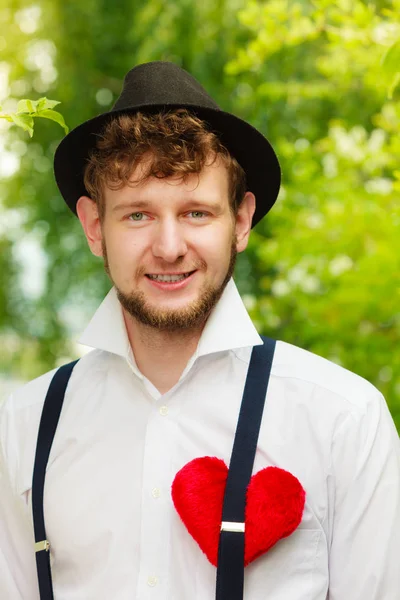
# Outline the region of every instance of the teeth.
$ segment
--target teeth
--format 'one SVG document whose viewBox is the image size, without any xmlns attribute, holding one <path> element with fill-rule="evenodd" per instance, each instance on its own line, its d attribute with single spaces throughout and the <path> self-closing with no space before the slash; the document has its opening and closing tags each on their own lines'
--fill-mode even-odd
<svg viewBox="0 0 400 600">
<path fill-rule="evenodd" d="M 157 281 L 166 282 L 175 282 L 180 281 L 186 278 L 191 274 L 189 273 L 185 273 L 187 274 L 175 275 L 157 275 L 149 274 L 148 277 L 153 280 Z"/>
</svg>

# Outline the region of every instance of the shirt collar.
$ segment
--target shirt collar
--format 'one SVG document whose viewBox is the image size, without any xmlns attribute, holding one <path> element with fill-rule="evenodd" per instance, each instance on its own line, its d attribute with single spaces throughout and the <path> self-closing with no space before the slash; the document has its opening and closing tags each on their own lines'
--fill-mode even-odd
<svg viewBox="0 0 400 600">
<path fill-rule="evenodd" d="M 228 283 L 220 299 L 210 315 L 201 336 L 196 353 L 196 357 L 227 350 L 244 347 L 259 345 L 263 343 L 248 314 L 232 278 Z M 79 340 L 81 344 L 122 356 L 128 360 L 132 355 L 121 306 L 119 302 L 115 288 L 112 288 L 92 318 Z"/>
<path fill-rule="evenodd" d="M 231 279 L 228 283 L 219 301 L 209 316 L 198 345 L 197 356 L 238 348 L 259 345 L 263 343 L 247 312 L 233 279 Z"/>
</svg>

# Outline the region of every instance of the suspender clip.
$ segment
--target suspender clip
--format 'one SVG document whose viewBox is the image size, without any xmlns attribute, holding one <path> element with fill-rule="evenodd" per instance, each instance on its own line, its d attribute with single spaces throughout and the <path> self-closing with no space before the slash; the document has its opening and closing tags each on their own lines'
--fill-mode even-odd
<svg viewBox="0 0 400 600">
<path fill-rule="evenodd" d="M 245 523 L 237 522 L 232 522 L 222 521 L 221 526 L 221 531 L 237 532 L 244 533 L 245 531 Z"/>
<path fill-rule="evenodd" d="M 36 542 L 35 545 L 35 552 L 45 551 L 49 551 L 50 548 L 50 544 L 48 540 L 42 540 L 44 541 Z"/>
</svg>

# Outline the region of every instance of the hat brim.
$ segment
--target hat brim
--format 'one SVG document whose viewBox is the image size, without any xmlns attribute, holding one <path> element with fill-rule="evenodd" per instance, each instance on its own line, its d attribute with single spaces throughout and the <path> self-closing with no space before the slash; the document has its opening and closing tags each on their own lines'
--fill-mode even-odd
<svg viewBox="0 0 400 600">
<path fill-rule="evenodd" d="M 91 119 L 73 129 L 60 143 L 55 153 L 54 164 L 55 179 L 63 197 L 72 212 L 76 215 L 76 204 L 81 195 L 88 195 L 83 182 L 84 170 L 91 152 L 95 148 L 97 138 L 107 122 L 116 116 L 140 111 L 153 112 L 178 108 L 186 108 L 208 123 L 209 127 L 217 134 L 223 144 L 237 160 L 246 173 L 247 187 L 256 197 L 256 209 L 252 223 L 252 228 L 266 215 L 275 202 L 279 192 L 281 177 L 279 162 L 273 149 L 266 138 L 256 129 L 246 122 L 232 114 L 226 112 L 188 104 L 143 105 L 130 109 L 113 110 Z"/>
</svg>

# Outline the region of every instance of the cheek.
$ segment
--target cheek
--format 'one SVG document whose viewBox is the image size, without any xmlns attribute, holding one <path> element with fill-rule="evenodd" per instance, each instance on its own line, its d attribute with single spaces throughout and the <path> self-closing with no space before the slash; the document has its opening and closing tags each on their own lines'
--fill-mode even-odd
<svg viewBox="0 0 400 600">
<path fill-rule="evenodd" d="M 233 231 L 219 230 L 221 231 L 215 231 L 205 238 L 197 247 L 199 255 L 208 263 L 209 267 L 212 267 L 217 270 L 224 270 L 227 265 L 229 264 L 231 252 Z"/>
<path fill-rule="evenodd" d="M 143 255 L 144 249 L 140 243 L 140 239 L 136 235 L 134 239 L 131 232 L 120 231 L 105 235 L 104 237 L 106 244 L 107 254 L 109 266 L 112 271 L 116 273 L 120 270 L 126 271 L 127 267 L 135 268 Z"/>
<path fill-rule="evenodd" d="M 139 251 L 140 247 L 140 236 L 136 235 L 131 231 L 121 228 L 113 230 L 112 232 L 105 232 L 105 238 L 108 252 L 111 253 L 115 256 L 120 256 L 122 259 L 130 255 L 133 255 Z"/>
</svg>

